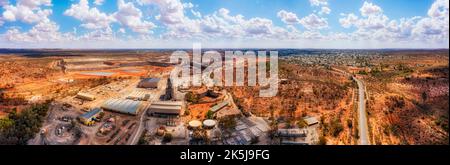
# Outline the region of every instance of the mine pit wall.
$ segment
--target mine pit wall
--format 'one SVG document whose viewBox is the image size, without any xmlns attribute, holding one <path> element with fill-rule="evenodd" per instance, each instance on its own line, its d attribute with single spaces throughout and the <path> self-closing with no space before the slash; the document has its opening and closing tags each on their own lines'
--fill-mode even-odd
<svg viewBox="0 0 450 165">
<path fill-rule="evenodd" d="M 106 62 L 88 62 L 84 63 L 80 62 L 76 62 L 80 64 L 77 65 L 91 65 L 91 68 L 90 66 L 82 67 L 76 67 L 75 68 L 76 64 L 71 63 L 68 65 L 66 70 L 69 71 L 90 71 L 101 70 L 116 69 L 122 67 L 132 67 L 143 66 L 152 65 L 148 62 L 139 62 L 121 63 L 116 63 L 113 65 L 109 65 L 104 63 Z M 92 65 L 97 65 L 99 66 L 104 65 L 101 67 L 92 67 Z"/>
</svg>

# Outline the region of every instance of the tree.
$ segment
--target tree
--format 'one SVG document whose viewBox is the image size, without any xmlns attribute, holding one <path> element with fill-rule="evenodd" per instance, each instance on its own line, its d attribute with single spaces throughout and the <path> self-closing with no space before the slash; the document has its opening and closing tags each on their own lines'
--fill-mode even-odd
<svg viewBox="0 0 450 165">
<path fill-rule="evenodd" d="M 1 118 L 0 121 L 0 131 L 5 130 L 3 129 L 8 129 L 10 127 L 14 125 L 14 121 L 8 118 Z"/>
<path fill-rule="evenodd" d="M 15 113 L 14 111 L 8 115 L 8 119 L 3 123 L 8 123 L 8 127 L 1 127 L 0 132 L 0 144 L 6 144 L 25 145 L 29 139 L 33 138 L 36 133 L 39 132 L 41 126 L 48 109 L 48 103 L 43 104 L 35 105 L 25 110 L 20 113 Z"/>
<path fill-rule="evenodd" d="M 305 120 L 304 119 L 300 119 L 297 123 L 297 124 L 299 128 L 303 128 L 307 126 L 307 124 Z"/>
<path fill-rule="evenodd" d="M 220 121 L 220 122 L 223 128 L 224 127 L 226 129 L 235 128 L 237 124 L 234 118 L 230 117 L 224 117 L 226 118 L 222 118 Z"/>
<path fill-rule="evenodd" d="M 198 103 L 198 96 L 196 95 L 192 92 L 188 92 L 187 94 L 186 92 L 186 101 L 193 103 Z"/>
<path fill-rule="evenodd" d="M 167 143 L 172 141 L 173 137 L 171 133 L 166 132 L 164 135 L 163 140 L 164 143 Z"/>
<path fill-rule="evenodd" d="M 421 95 L 423 103 L 425 103 L 428 97 L 427 93 L 424 91 L 424 93 L 423 91 Z"/>
<path fill-rule="evenodd" d="M 209 119 L 213 119 L 214 115 L 214 112 L 210 110 L 206 113 L 206 118 Z"/>
<path fill-rule="evenodd" d="M 354 127 L 353 126 L 352 120 L 348 119 L 347 122 L 347 126 L 350 128 Z"/>
<path fill-rule="evenodd" d="M 323 135 L 319 137 L 319 140 L 318 145 L 326 145 L 327 143 L 327 138 L 326 140 L 325 135 L 324 137 Z"/>
</svg>

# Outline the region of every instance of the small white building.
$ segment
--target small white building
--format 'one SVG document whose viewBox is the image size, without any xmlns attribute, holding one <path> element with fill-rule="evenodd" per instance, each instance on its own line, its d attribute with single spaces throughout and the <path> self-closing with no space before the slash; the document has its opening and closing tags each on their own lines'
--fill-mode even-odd
<svg viewBox="0 0 450 165">
<path fill-rule="evenodd" d="M 95 100 L 95 96 L 91 94 L 85 93 L 80 92 L 80 93 L 77 94 L 76 98 L 84 100 L 91 101 Z"/>
</svg>

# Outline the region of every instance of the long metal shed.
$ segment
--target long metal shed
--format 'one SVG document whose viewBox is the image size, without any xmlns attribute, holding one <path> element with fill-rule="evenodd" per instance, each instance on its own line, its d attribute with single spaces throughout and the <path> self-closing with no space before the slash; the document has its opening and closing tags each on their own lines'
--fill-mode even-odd
<svg viewBox="0 0 450 165">
<path fill-rule="evenodd" d="M 143 106 L 142 102 L 130 100 L 116 99 L 110 99 L 106 101 L 105 101 L 101 107 L 103 109 L 117 112 L 127 114 L 133 115 L 137 115 L 142 108 Z"/>
<path fill-rule="evenodd" d="M 156 116 L 179 116 L 181 112 L 182 106 L 183 103 L 178 101 L 156 101 L 158 102 L 153 102 L 151 106 L 149 108 L 149 112 L 148 110 L 149 115 Z"/>
<path fill-rule="evenodd" d="M 227 101 L 223 101 L 225 102 L 222 102 L 210 108 L 210 111 L 214 112 L 214 113 L 223 108 L 226 106 L 228 106 L 229 102 Z"/>
</svg>

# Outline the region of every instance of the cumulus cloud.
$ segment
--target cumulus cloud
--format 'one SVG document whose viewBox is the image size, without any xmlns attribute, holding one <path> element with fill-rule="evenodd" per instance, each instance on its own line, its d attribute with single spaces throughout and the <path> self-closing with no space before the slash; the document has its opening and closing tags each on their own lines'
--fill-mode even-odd
<svg viewBox="0 0 450 165">
<path fill-rule="evenodd" d="M 94 4 L 97 5 L 102 5 L 104 2 L 104 0 L 94 0 Z"/>
<path fill-rule="evenodd" d="M 345 28 L 349 28 L 353 25 L 357 24 L 359 20 L 357 16 L 355 14 L 352 13 L 348 14 L 341 14 L 347 17 L 343 18 L 340 18 L 339 21 L 341 25 Z"/>
<path fill-rule="evenodd" d="M 330 14 L 331 13 L 331 9 L 329 7 L 325 6 L 324 6 L 322 7 L 321 8 L 321 12 L 320 10 L 319 14 Z"/>
<path fill-rule="evenodd" d="M 327 28 L 328 27 L 328 23 L 326 19 L 318 16 L 314 14 L 311 14 L 301 19 L 300 22 L 304 27 L 310 30 L 314 30 Z"/>
<path fill-rule="evenodd" d="M 116 39 L 112 30 L 110 27 L 109 27 L 102 29 L 98 29 L 91 31 L 76 38 L 75 39 L 75 40 L 88 41 L 112 41 Z"/>
<path fill-rule="evenodd" d="M 295 13 L 284 11 L 286 10 L 282 10 L 278 12 L 277 15 L 283 22 L 290 25 L 299 23 L 300 21 L 299 19 Z"/>
<path fill-rule="evenodd" d="M 52 5 L 50 0 L 18 0 L 15 5 L 9 5 L 8 2 L 2 2 L 3 7 L 4 9 L 4 13 L 3 11 L 2 16 L 5 21 L 9 21 L 11 22 L 16 21 L 20 21 L 31 24 L 31 23 L 35 23 L 43 21 L 48 19 L 48 16 L 52 14 L 52 10 L 50 9 L 44 9 L 41 7 L 47 7 Z"/>
<path fill-rule="evenodd" d="M 73 17 L 76 19 L 80 20 L 82 22 L 81 26 L 88 29 L 97 29 L 109 27 L 111 23 L 115 21 L 114 17 L 105 13 L 101 12 L 96 8 L 95 7 L 91 8 L 90 8 L 88 0 L 81 0 L 76 4 L 72 4 L 71 7 L 64 12 L 65 15 Z"/>
<path fill-rule="evenodd" d="M 328 4 L 328 0 L 309 0 L 309 1 L 312 6 L 316 6 L 327 5 Z"/>
<path fill-rule="evenodd" d="M 190 10 L 193 15 L 200 18 L 202 17 L 202 14 L 200 12 L 190 9 L 192 10 Z"/>
<path fill-rule="evenodd" d="M 189 9 L 194 7 L 194 5 L 190 2 L 186 3 L 183 3 L 183 7 L 186 8 L 188 8 Z"/>
<path fill-rule="evenodd" d="M 159 6 L 160 14 L 157 18 L 162 22 L 165 24 L 178 24 L 183 22 L 186 18 L 184 14 L 184 10 L 185 6 L 180 0 L 138 0 L 138 2 L 142 5 L 155 4 Z"/>
<path fill-rule="evenodd" d="M 361 15 L 363 16 L 367 16 L 379 14 L 383 12 L 383 11 L 379 6 L 375 5 L 372 3 L 365 1 L 363 5 L 360 9 Z"/>
<path fill-rule="evenodd" d="M 0 6 L 4 6 L 9 4 L 9 0 L 0 0 Z"/>
<path fill-rule="evenodd" d="M 428 10 L 427 15 L 408 18 L 391 19 L 383 13 L 383 8 L 371 2 L 365 2 L 360 8 L 356 8 L 354 13 L 342 14 L 338 21 L 342 27 L 349 28 L 353 32 L 337 32 L 329 31 L 326 15 L 332 13 L 327 0 L 310 0 L 311 6 L 318 10 L 300 19 L 295 13 L 284 10 L 280 10 L 276 15 L 285 25 L 276 25 L 271 19 L 260 17 L 253 17 L 247 18 L 238 13 L 233 13 L 225 7 L 211 13 L 201 13 L 196 10 L 196 5 L 191 3 L 184 3 L 180 0 L 139 0 L 133 1 L 117 0 L 117 11 L 112 11 L 111 14 L 105 13 L 90 5 L 88 0 L 80 0 L 71 5 L 63 14 L 81 21 L 81 26 L 90 30 L 82 34 L 76 32 L 64 33 L 59 32 L 59 25 L 48 18 L 52 13 L 50 0 L 17 0 L 15 4 L 10 4 L 5 0 L 0 0 L 0 4 L 4 10 L 0 18 L 0 27 L 4 22 L 17 21 L 33 24 L 30 30 L 24 31 L 17 27 L 10 27 L 0 37 L 6 41 L 36 43 L 44 42 L 99 41 L 98 43 L 109 43 L 105 41 L 136 40 L 137 37 L 126 34 L 131 31 L 140 34 L 140 38 L 145 40 L 166 39 L 177 40 L 181 39 L 194 40 L 218 40 L 243 41 L 257 39 L 280 41 L 309 41 L 313 40 L 330 41 L 378 41 L 382 43 L 416 42 L 425 43 L 448 43 L 449 27 L 448 22 L 448 0 L 435 0 Z M 148 5 L 156 8 L 158 13 L 153 15 L 164 29 L 158 36 L 152 34 L 152 30 L 157 26 L 152 22 L 145 19 L 141 9 Z M 91 5 L 102 5 L 105 0 L 92 0 Z M 296 28 L 296 24 L 300 24 L 306 29 L 301 31 Z M 120 26 L 113 30 L 115 22 Z M 115 32 L 121 37 L 116 39 Z"/>
<path fill-rule="evenodd" d="M 146 34 L 151 32 L 151 29 L 155 28 L 157 26 L 151 22 L 145 21 L 142 20 L 142 12 L 137 8 L 131 2 L 125 3 L 124 0 L 119 0 L 118 3 L 118 11 L 114 14 L 114 18 L 122 25 L 128 27 L 134 32 Z"/>
<path fill-rule="evenodd" d="M 432 5 L 428 11 L 428 17 L 422 19 L 418 21 L 416 26 L 415 27 L 412 31 L 412 32 L 415 37 L 429 39 L 427 40 L 447 41 L 448 43 L 449 37 L 449 1 L 445 0 L 436 0 Z"/>
<path fill-rule="evenodd" d="M 27 32 L 21 32 L 20 29 L 16 28 L 12 28 L 8 30 L 7 31 L 4 35 L 4 37 L 7 41 L 18 42 L 52 42 L 66 40 L 73 38 L 73 35 L 69 34 L 70 33 L 64 34 L 60 33 L 59 31 L 59 27 L 55 22 L 48 20 L 46 20 L 39 23 L 34 26 Z"/>
<path fill-rule="evenodd" d="M 417 16 L 409 18 L 401 18 L 398 20 L 390 20 L 387 16 L 383 14 L 383 9 L 376 5 L 371 3 L 365 2 L 360 9 L 361 15 L 363 17 L 359 17 L 352 13 L 348 14 L 340 14 L 345 17 L 339 19 L 341 26 L 345 28 L 356 27 L 355 31 L 349 34 L 353 40 L 372 40 L 385 41 L 387 40 L 395 42 L 406 41 L 437 42 L 441 43 L 444 42 L 448 42 L 449 29 L 448 22 L 448 0 L 436 0 L 432 5 L 428 11 L 428 17 L 421 17 Z"/>
</svg>

